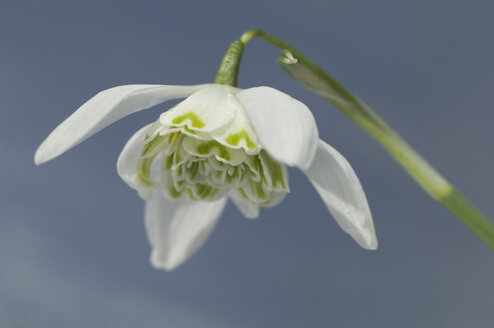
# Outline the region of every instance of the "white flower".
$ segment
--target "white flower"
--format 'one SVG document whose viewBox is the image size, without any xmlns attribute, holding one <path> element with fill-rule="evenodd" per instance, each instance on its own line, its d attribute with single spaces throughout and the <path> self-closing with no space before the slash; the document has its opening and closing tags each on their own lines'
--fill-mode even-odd
<svg viewBox="0 0 494 328">
<path fill-rule="evenodd" d="M 130 138 L 118 159 L 117 168 L 119 175 L 146 200 L 145 213 L 146 230 L 152 247 L 151 262 L 155 267 L 170 270 L 178 266 L 200 248 L 213 229 L 229 197 L 246 217 L 253 218 L 258 216 L 260 206 L 272 206 L 280 202 L 289 190 L 286 165 L 300 168 L 307 176 L 342 229 L 351 235 L 363 249 L 377 249 L 377 242 L 371 216 L 364 192 L 354 171 L 342 155 L 318 138 L 318 130 L 310 110 L 302 103 L 277 90 L 267 87 L 257 87 L 244 90 L 218 84 L 206 84 L 194 86 L 141 85 L 125 85 L 102 91 L 83 105 L 52 132 L 35 153 L 35 163 L 40 164 L 56 157 L 110 124 L 127 115 L 158 104 L 170 99 L 187 97 L 184 101 L 162 114 L 157 121 L 142 128 Z"/>
</svg>

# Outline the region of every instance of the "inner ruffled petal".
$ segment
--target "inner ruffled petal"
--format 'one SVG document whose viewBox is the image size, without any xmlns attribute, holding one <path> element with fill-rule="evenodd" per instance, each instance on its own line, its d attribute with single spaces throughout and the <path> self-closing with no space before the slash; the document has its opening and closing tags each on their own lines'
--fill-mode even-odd
<svg viewBox="0 0 494 328">
<path fill-rule="evenodd" d="M 139 162 L 139 170 L 142 183 L 153 187 L 158 181 L 166 197 L 170 199 L 181 199 L 185 197 L 191 200 L 197 201 L 201 200 L 214 201 L 234 192 L 238 199 L 243 199 L 249 204 L 253 204 L 254 208 L 261 206 L 270 206 L 279 202 L 289 190 L 287 170 L 285 166 L 272 158 L 268 153 L 260 149 L 255 133 L 245 132 L 251 127 L 247 122 L 243 122 L 243 131 L 233 138 L 228 138 L 228 128 L 219 129 L 212 133 L 201 131 L 191 130 L 189 125 L 164 127 L 161 123 L 155 124 L 148 136 L 148 140 L 141 155 Z M 156 159 L 158 154 L 162 154 L 160 167 L 159 178 L 153 179 L 151 171 L 151 165 Z M 234 131 L 239 126 L 234 126 Z M 236 144 L 235 148 L 230 143 Z M 196 137 L 201 134 L 200 138 Z"/>
</svg>

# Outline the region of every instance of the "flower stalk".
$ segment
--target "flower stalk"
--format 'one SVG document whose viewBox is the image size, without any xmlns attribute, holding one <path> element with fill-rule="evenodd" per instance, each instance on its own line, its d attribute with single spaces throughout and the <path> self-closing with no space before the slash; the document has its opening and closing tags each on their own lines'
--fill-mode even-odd
<svg viewBox="0 0 494 328">
<path fill-rule="evenodd" d="M 225 54 L 218 70 L 215 78 L 214 83 L 219 84 L 223 84 L 232 86 L 237 88 L 238 79 L 238 75 L 240 64 L 245 46 L 245 44 L 240 40 L 234 40 L 230 45 L 227 50 Z"/>
<path fill-rule="evenodd" d="M 239 65 L 244 47 L 255 37 L 260 38 L 283 51 L 284 56 L 278 60 L 278 64 L 289 74 L 308 89 L 322 96 L 340 110 L 362 129 L 379 142 L 428 194 L 452 213 L 494 251 L 494 224 L 409 145 L 381 118 L 368 106 L 356 97 L 319 66 L 303 54 L 283 41 L 263 31 L 254 29 L 245 32 L 239 40 L 234 41 L 228 50 L 218 72 L 216 83 L 231 83 L 236 86 Z M 225 78 L 228 74 L 224 73 L 228 67 L 233 67 L 231 77 Z"/>
</svg>

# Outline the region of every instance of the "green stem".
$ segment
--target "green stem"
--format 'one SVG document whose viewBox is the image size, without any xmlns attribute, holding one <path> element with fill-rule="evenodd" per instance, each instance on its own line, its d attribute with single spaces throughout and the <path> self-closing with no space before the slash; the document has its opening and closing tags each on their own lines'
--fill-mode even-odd
<svg viewBox="0 0 494 328">
<path fill-rule="evenodd" d="M 234 40 L 230 45 L 225 54 L 218 70 L 215 78 L 214 83 L 220 84 L 224 84 L 236 87 L 238 80 L 238 75 L 240 64 L 245 46 L 245 44 L 239 40 Z"/>
<path fill-rule="evenodd" d="M 297 62 L 282 58 L 278 62 L 282 68 L 310 90 L 321 95 L 339 109 L 354 122 L 379 142 L 418 183 L 431 196 L 456 216 L 494 251 L 494 224 L 466 198 L 456 190 L 453 186 L 410 146 L 368 106 L 348 91 L 331 76 L 311 60 L 293 47 L 273 36 L 261 30 L 249 30 L 243 34 L 240 40 L 244 47 L 256 36 L 284 51 L 288 50 Z"/>
</svg>

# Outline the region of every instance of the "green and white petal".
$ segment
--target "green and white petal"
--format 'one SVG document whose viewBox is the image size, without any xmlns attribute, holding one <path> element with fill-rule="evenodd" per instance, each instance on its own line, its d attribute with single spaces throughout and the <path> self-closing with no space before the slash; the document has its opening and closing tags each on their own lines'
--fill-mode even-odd
<svg viewBox="0 0 494 328">
<path fill-rule="evenodd" d="M 184 262 L 198 250 L 204 243 L 209 236 L 216 224 L 223 210 L 226 203 L 226 198 L 211 202 L 170 201 L 164 198 L 160 191 L 156 190 L 151 201 L 146 202 L 145 211 L 145 223 L 147 235 L 152 248 L 150 260 L 152 264 L 155 268 L 167 270 L 172 270 Z"/>
<path fill-rule="evenodd" d="M 262 179 L 264 184 L 268 190 L 276 191 L 280 191 L 286 193 L 290 191 L 289 187 L 288 178 L 288 172 L 286 166 L 278 162 L 269 156 L 270 155 L 264 150 L 259 153 L 259 159 L 262 167 L 261 174 Z"/>
<path fill-rule="evenodd" d="M 253 219 L 257 218 L 259 215 L 259 205 L 249 200 L 245 195 L 245 194 L 238 189 L 234 189 L 229 193 L 229 197 L 239 210 L 246 218 Z"/>
<path fill-rule="evenodd" d="M 271 197 L 269 201 L 262 204 L 263 207 L 273 207 L 277 205 L 284 200 L 284 199 L 287 194 L 287 192 L 282 192 L 284 191 L 279 192 L 275 191 L 271 191 Z"/>
<path fill-rule="evenodd" d="M 230 107 L 234 114 L 232 121 L 221 129 L 212 132 L 211 135 L 216 141 L 229 148 L 237 149 L 241 149 L 250 155 L 255 155 L 261 150 L 261 146 L 258 140 L 258 138 L 252 126 L 245 110 L 237 100 L 235 106 Z"/>
<path fill-rule="evenodd" d="M 232 92 L 234 88 L 221 85 L 210 85 L 198 91 L 171 109 L 160 116 L 160 122 L 165 130 L 170 127 L 183 127 L 193 134 L 196 131 L 204 133 L 213 131 L 223 127 L 231 122 L 234 116 L 234 112 L 231 107 L 239 106 L 238 102 Z"/>
<path fill-rule="evenodd" d="M 208 157 L 214 155 L 216 159 L 224 163 L 236 166 L 244 162 L 247 158 L 247 154 L 243 150 L 230 148 L 214 140 L 210 140 L 206 141 L 202 140 L 198 140 L 190 137 L 186 137 L 183 142 L 183 146 L 188 153 L 194 156 L 201 157 Z"/>
<path fill-rule="evenodd" d="M 84 104 L 56 128 L 50 134 L 39 147 L 36 152 L 34 160 L 37 165 L 48 161 L 60 155 L 112 123 L 128 115 L 153 106 L 168 100 L 185 97 L 208 86 L 208 84 L 203 85 L 189 86 L 155 85 L 128 85 L 120 86 L 105 90 L 99 93 Z"/>
<path fill-rule="evenodd" d="M 282 163 L 292 166 L 297 166 L 304 170 L 309 167 L 315 152 L 318 138 L 318 131 L 315 121 L 311 112 L 304 104 L 293 98 L 275 89 L 267 87 L 257 87 L 240 91 L 236 95 L 246 110 L 251 122 L 263 148 L 275 159 Z"/>
<path fill-rule="evenodd" d="M 319 140 L 318 145 L 314 159 L 310 166 L 305 172 L 324 202 L 326 206 L 337 222 L 342 229 L 353 237 L 354 240 L 362 247 L 368 249 L 376 249 L 378 245 L 371 214 L 363 189 L 354 171 L 346 159 L 338 152 L 333 148 L 321 140 Z"/>
<path fill-rule="evenodd" d="M 121 152 L 117 161 L 117 171 L 120 177 L 132 188 L 138 191 L 139 195 L 146 200 L 151 199 L 153 184 L 143 183 L 143 180 L 138 171 L 139 164 L 141 160 L 140 158 L 147 143 L 146 137 L 150 130 L 153 124 L 148 124 L 136 132 L 128 141 Z"/>
</svg>

